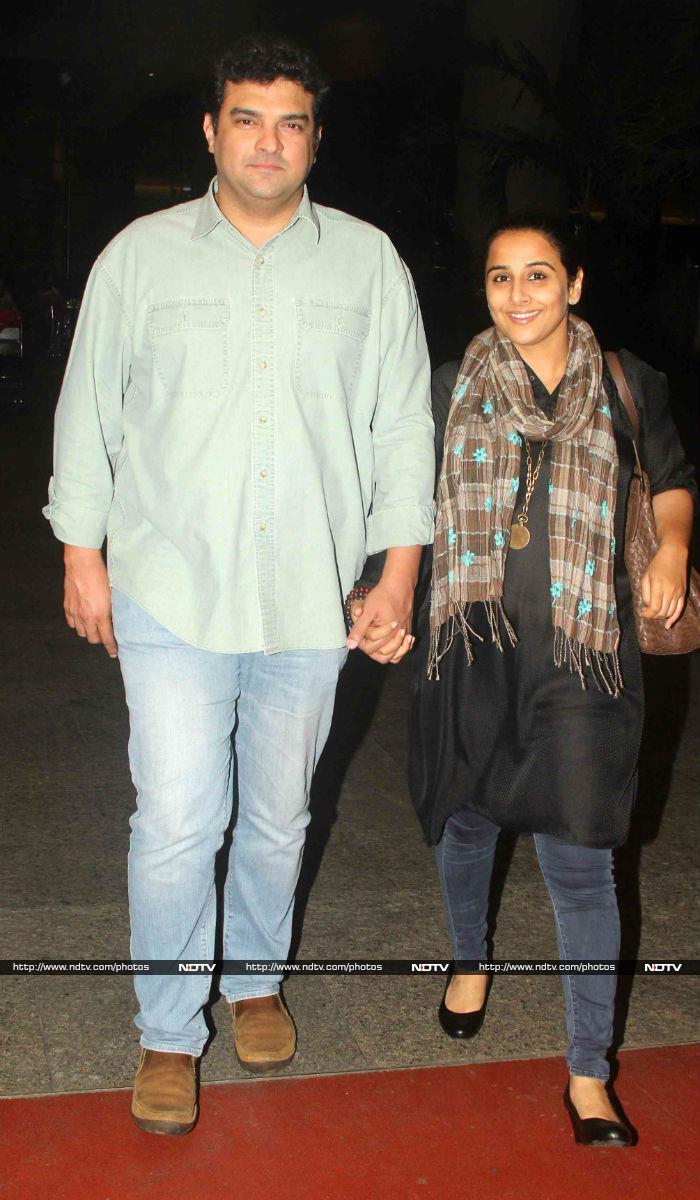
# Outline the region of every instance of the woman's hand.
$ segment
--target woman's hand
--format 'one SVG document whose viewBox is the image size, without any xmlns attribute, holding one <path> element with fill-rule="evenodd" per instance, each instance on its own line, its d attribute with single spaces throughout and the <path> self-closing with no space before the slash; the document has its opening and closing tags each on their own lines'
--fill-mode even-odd
<svg viewBox="0 0 700 1200">
<path fill-rule="evenodd" d="M 652 496 L 652 504 L 659 543 L 659 549 L 641 580 L 642 599 L 645 606 L 641 613 L 645 618 L 665 620 L 665 628 L 670 629 L 682 614 L 686 599 L 688 568 L 688 551 L 692 527 L 693 503 L 690 493 L 685 489 L 670 489 Z"/>
<path fill-rule="evenodd" d="M 670 544 L 661 547 L 650 563 L 641 581 L 642 598 L 645 606 L 641 613 L 643 617 L 653 619 L 665 619 L 665 629 L 670 629 L 682 614 L 686 599 L 688 552 L 682 545 Z"/>
</svg>

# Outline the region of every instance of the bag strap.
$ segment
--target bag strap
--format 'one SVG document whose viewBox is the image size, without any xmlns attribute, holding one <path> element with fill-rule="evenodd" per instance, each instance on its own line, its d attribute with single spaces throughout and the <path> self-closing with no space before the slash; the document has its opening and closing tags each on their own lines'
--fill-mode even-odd
<svg viewBox="0 0 700 1200">
<path fill-rule="evenodd" d="M 638 411 L 625 376 L 623 368 L 617 353 L 612 351 L 605 351 L 604 356 L 609 369 L 625 409 L 632 428 L 634 452 L 638 468 L 641 474 L 642 470 L 639 452 L 639 441 L 640 427 Z"/>
</svg>

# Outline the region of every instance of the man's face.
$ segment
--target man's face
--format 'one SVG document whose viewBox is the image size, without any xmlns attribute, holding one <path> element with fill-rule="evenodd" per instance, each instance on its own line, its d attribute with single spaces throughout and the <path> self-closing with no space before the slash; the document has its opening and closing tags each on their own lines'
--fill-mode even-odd
<svg viewBox="0 0 700 1200">
<path fill-rule="evenodd" d="M 210 113 L 204 117 L 204 131 L 209 149 L 215 158 L 219 187 L 244 207 L 281 208 L 300 190 L 313 164 L 321 130 L 314 127 L 313 96 L 297 83 L 280 78 L 268 85 L 253 82 L 227 83 L 215 131 Z"/>
</svg>

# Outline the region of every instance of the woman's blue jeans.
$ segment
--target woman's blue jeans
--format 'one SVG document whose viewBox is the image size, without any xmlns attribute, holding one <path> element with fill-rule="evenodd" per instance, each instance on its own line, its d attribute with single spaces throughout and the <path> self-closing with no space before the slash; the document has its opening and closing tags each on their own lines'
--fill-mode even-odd
<svg viewBox="0 0 700 1200">
<path fill-rule="evenodd" d="M 347 655 L 347 648 L 240 654 L 214 653 L 195 648 L 173 635 L 137 604 L 116 590 L 112 591 L 113 619 L 130 718 L 129 759 L 139 801 L 132 818 L 128 870 L 132 958 L 149 960 L 204 960 L 213 959 L 216 912 L 214 861 L 231 817 L 235 766 L 237 770 L 238 813 L 231 846 L 224 895 L 223 955 L 230 960 L 287 960 L 294 899 L 308 819 L 309 790 L 314 768 L 329 732 L 338 675 Z M 209 1035 L 203 1012 L 211 984 L 208 975 L 134 975 L 140 1009 L 136 1019 L 144 1048 L 199 1055 Z M 274 994 L 279 990 L 280 974 L 222 975 L 220 989 L 229 1001 Z"/>
<path fill-rule="evenodd" d="M 547 834 L 534 834 L 535 848 L 554 911 L 560 958 L 616 960 L 619 956 L 620 924 L 612 870 L 612 851 L 566 844 Z M 491 875 L 499 828 L 486 818 L 465 808 L 448 819 L 436 855 L 455 960 L 486 960 L 487 913 Z M 609 1077 L 609 1063 L 606 1056 L 611 1042 L 616 979 L 614 972 L 599 974 L 562 974 L 569 1042 L 566 1058 L 570 1073 L 605 1080 Z"/>
</svg>

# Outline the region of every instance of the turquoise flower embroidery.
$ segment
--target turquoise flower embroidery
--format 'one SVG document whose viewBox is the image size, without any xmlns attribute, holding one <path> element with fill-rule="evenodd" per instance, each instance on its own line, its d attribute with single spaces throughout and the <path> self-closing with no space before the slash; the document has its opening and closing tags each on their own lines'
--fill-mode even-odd
<svg viewBox="0 0 700 1200">
<path fill-rule="evenodd" d="M 563 587 L 562 582 L 556 581 L 551 584 L 550 591 L 553 598 L 552 601 L 552 606 L 554 607 L 556 600 L 560 598 L 563 592 Z"/>
<path fill-rule="evenodd" d="M 448 583 L 451 584 L 454 582 L 454 572 L 449 570 L 448 575 Z"/>
<path fill-rule="evenodd" d="M 453 399 L 458 401 L 462 399 L 467 389 L 466 383 L 462 383 L 455 388 L 453 392 Z"/>
<path fill-rule="evenodd" d="M 493 498 L 489 496 L 484 499 L 484 508 L 486 512 L 491 512 L 493 508 Z"/>
<path fill-rule="evenodd" d="M 550 479 L 548 483 L 548 493 L 551 497 L 551 493 L 552 494 L 554 489 L 552 480 Z"/>
<path fill-rule="evenodd" d="M 606 519 L 608 512 L 608 504 L 605 499 L 601 504 L 601 517 L 604 521 Z"/>
<path fill-rule="evenodd" d="M 468 567 L 472 565 L 475 559 L 475 554 L 471 551 L 466 551 L 461 557 L 461 561 L 464 565 Z"/>
<path fill-rule="evenodd" d="M 480 447 L 475 449 L 473 453 L 473 458 L 475 462 L 484 464 L 488 461 L 487 456 L 487 452 L 484 447 Z"/>
<path fill-rule="evenodd" d="M 511 443 L 515 445 L 522 446 L 523 440 L 521 436 L 516 430 L 508 434 L 508 439 Z"/>
<path fill-rule="evenodd" d="M 497 530 L 494 535 L 494 542 L 497 547 L 502 548 L 505 544 L 505 536 L 502 530 Z"/>
<path fill-rule="evenodd" d="M 613 616 L 615 612 L 615 604 L 611 603 L 608 608 L 607 613 L 608 611 L 608 615 Z"/>
<path fill-rule="evenodd" d="M 600 407 L 599 411 L 603 414 L 609 417 L 611 416 L 611 411 L 609 405 L 605 404 Z"/>
<path fill-rule="evenodd" d="M 457 456 L 461 456 L 463 452 L 464 447 L 463 443 L 460 443 L 454 447 L 453 453 Z"/>
<path fill-rule="evenodd" d="M 447 542 L 448 546 L 452 545 L 456 542 L 457 538 L 456 534 L 453 527 L 449 527 L 447 537 Z"/>
<path fill-rule="evenodd" d="M 585 574 L 589 576 L 593 575 L 595 570 L 596 560 L 594 559 L 587 559 L 585 566 Z"/>
<path fill-rule="evenodd" d="M 577 617 L 580 618 L 585 615 L 592 611 L 592 605 L 590 601 L 586 599 L 583 599 L 579 601 L 577 613 Z"/>
<path fill-rule="evenodd" d="M 581 510 L 575 509 L 571 516 L 570 521 L 572 528 L 576 528 L 575 527 L 581 515 Z"/>
<path fill-rule="evenodd" d="M 616 551 L 616 538 L 613 536 L 610 543 L 611 549 L 612 554 L 614 555 Z"/>
<path fill-rule="evenodd" d="M 517 492 L 519 487 L 519 479 L 516 477 L 512 477 L 509 481 L 509 492 L 514 495 L 518 493 Z"/>
<path fill-rule="evenodd" d="M 486 401 L 482 406 L 482 410 L 484 414 L 488 415 L 493 413 L 494 409 L 492 402 Z"/>
</svg>

